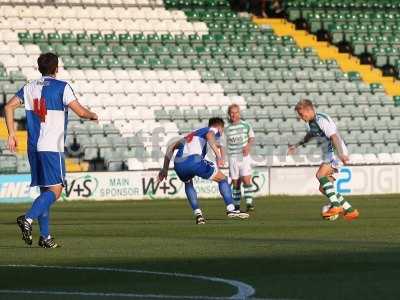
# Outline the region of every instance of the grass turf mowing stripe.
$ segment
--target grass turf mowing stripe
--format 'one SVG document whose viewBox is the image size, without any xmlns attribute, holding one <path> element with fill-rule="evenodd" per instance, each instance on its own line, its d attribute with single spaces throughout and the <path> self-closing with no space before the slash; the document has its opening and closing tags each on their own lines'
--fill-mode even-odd
<svg viewBox="0 0 400 300">
<path fill-rule="evenodd" d="M 161 272 L 130 269 L 97 267 L 51 266 L 29 265 L 1 265 L 0 267 L 28 268 L 47 269 L 72 270 L 102 271 L 111 272 L 137 273 L 142 274 L 161 275 L 165 276 L 189 278 L 210 281 L 224 283 L 237 288 L 237 293 L 229 297 L 192 296 L 149 295 L 126 293 L 103 293 L 89 292 L 67 291 L 45 291 L 23 290 L 0 290 L 0 293 L 40 294 L 53 295 L 72 295 L 91 296 L 114 297 L 154 298 L 167 299 L 247 299 L 255 294 L 255 289 L 251 286 L 245 283 L 239 281 L 207 276 L 189 274 Z"/>
</svg>

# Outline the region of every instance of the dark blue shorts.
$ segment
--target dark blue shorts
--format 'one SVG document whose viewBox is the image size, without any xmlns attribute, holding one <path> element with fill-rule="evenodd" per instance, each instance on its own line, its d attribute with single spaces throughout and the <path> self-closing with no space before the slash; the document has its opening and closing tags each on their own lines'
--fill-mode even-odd
<svg viewBox="0 0 400 300">
<path fill-rule="evenodd" d="M 181 181 L 185 182 L 190 181 L 193 177 L 197 176 L 206 179 L 210 179 L 214 175 L 217 170 L 215 166 L 212 162 L 206 160 L 199 155 L 192 155 L 185 158 L 176 158 L 174 162 L 174 169 Z"/>
<path fill-rule="evenodd" d="M 36 186 L 43 187 L 51 186 L 59 184 L 65 185 L 65 163 L 64 154 L 59 152 L 48 152 L 28 151 L 28 155 L 31 171 L 31 185 L 32 187 Z"/>
</svg>

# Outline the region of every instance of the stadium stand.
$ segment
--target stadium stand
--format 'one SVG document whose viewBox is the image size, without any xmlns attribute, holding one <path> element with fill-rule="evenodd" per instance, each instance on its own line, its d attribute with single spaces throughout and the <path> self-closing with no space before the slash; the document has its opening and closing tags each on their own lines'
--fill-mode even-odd
<svg viewBox="0 0 400 300">
<path fill-rule="evenodd" d="M 336 60 L 320 58 L 315 48 L 298 46 L 294 37 L 286 35 L 280 36 L 269 26 L 255 24 L 250 17 L 233 13 L 226 0 L 168 0 L 164 2 L 141 0 L 84 1 L 64 0 L 51 5 L 44 1 L 39 5 L 29 3 L 1 6 L 0 11 L 0 81 L 2 96 L 0 102 L 4 103 L 26 79 L 33 79 L 39 76 L 34 66 L 39 53 L 51 51 L 57 53 L 63 61 L 58 78 L 70 81 L 81 102 L 97 112 L 100 118 L 100 124 L 81 121 L 70 112 L 67 142 L 68 170 L 137 170 L 159 168 L 167 143 L 173 138 L 205 123 L 210 116 L 224 116 L 229 103 L 238 103 L 244 108 L 242 116 L 253 124 L 256 134 L 256 144 L 253 154 L 257 163 L 264 165 L 268 157 L 275 166 L 298 165 L 312 165 L 319 161 L 305 154 L 316 153 L 317 145 L 306 146 L 294 159 L 285 156 L 288 143 L 296 141 L 304 132 L 304 126 L 296 118 L 293 107 L 302 96 L 315 101 L 319 109 L 337 119 L 342 135 L 349 146 L 353 163 L 399 163 L 400 120 L 395 118 L 400 108 L 395 106 L 393 98 L 387 95 L 382 85 L 365 83 L 358 72 L 344 71 Z M 28 167 L 24 149 L 15 157 L 6 152 L 3 140 L 0 144 L 2 156 L 1 172 L 26 172 Z M 289 1 L 289 17 L 294 20 L 306 13 L 297 1 Z M 0 140 L 6 137 L 4 124 L 0 123 Z M 24 113 L 22 109 L 15 118 L 24 121 Z"/>
<path fill-rule="evenodd" d="M 400 41 L 397 36 L 400 30 L 398 12 L 400 5 L 397 1 L 386 1 L 291 1 L 287 1 L 287 7 L 288 15 L 290 20 L 300 25 L 302 19 L 307 23 L 307 29 L 318 36 L 323 37 L 326 33 L 328 38 L 333 44 L 337 45 L 344 51 L 350 52 L 361 59 L 364 63 L 369 63 L 383 70 L 385 75 L 400 77 L 399 68 L 400 64 L 399 59 L 399 49 Z"/>
</svg>

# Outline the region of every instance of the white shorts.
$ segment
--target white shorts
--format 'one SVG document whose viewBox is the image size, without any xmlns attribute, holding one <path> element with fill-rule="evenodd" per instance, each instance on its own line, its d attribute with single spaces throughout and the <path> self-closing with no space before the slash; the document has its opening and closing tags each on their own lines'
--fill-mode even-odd
<svg viewBox="0 0 400 300">
<path fill-rule="evenodd" d="M 324 164 L 328 164 L 334 169 L 337 171 L 341 168 L 343 164 L 342 163 L 335 155 L 333 152 L 329 152 L 325 154 L 323 158 L 323 162 Z"/>
<path fill-rule="evenodd" d="M 245 156 L 247 157 L 238 156 L 240 157 L 230 157 L 229 160 L 229 167 L 230 177 L 234 180 L 238 180 L 240 177 L 249 176 L 252 174 L 251 160 L 252 161 L 250 156 Z"/>
</svg>

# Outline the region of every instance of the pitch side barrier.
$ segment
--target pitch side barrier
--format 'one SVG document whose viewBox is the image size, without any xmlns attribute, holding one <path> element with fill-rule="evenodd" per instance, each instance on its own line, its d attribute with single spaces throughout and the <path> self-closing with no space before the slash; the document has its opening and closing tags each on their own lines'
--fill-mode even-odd
<svg viewBox="0 0 400 300">
<path fill-rule="evenodd" d="M 185 198 L 184 188 L 174 171 L 170 170 L 166 181 L 159 183 L 156 178 L 159 171 L 92 172 L 82 173 L 71 173 L 67 174 L 65 189 L 62 196 L 62 200 L 141 200 Z M 339 192 L 345 195 L 385 194 L 400 193 L 400 165 L 366 165 L 362 166 L 344 166 L 337 175 L 336 185 Z M 315 177 L 316 167 L 258 167 L 253 170 L 253 184 L 256 198 L 270 195 L 308 195 L 319 194 Z M 30 187 L 30 174 L 16 174 L 14 175 L 0 175 L 0 203 L 14 203 L 31 202 L 38 194 L 38 190 Z M 219 196 L 217 184 L 195 177 L 194 184 L 201 198 L 213 198 Z"/>
</svg>

